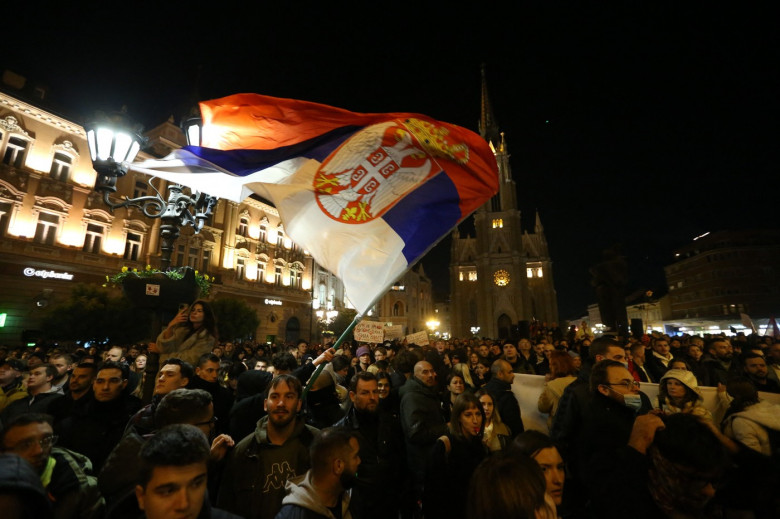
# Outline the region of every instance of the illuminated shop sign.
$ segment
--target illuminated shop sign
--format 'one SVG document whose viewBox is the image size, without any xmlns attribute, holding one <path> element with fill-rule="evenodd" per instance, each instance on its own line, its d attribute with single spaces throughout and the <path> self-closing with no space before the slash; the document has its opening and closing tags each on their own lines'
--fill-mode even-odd
<svg viewBox="0 0 780 519">
<path fill-rule="evenodd" d="M 282 305 L 282 301 L 273 299 L 265 299 L 264 301 L 266 305 L 280 306 Z"/>
<path fill-rule="evenodd" d="M 31 267 L 26 267 L 23 271 L 24 276 L 29 277 L 36 277 L 46 279 L 50 278 L 53 279 L 69 280 L 69 281 L 73 279 L 73 274 L 66 272 L 58 272 L 51 270 L 37 270 Z"/>
</svg>

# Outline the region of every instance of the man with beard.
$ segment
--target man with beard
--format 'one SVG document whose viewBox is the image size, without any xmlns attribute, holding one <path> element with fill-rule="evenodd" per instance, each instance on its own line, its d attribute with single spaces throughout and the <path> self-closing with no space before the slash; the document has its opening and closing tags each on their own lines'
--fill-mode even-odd
<svg viewBox="0 0 780 519">
<path fill-rule="evenodd" d="M 710 340 L 706 348 L 707 352 L 702 359 L 700 378 L 700 385 L 716 387 L 720 384 L 726 385 L 730 379 L 735 377 L 740 376 L 738 363 L 733 361 L 733 348 L 726 338 L 717 337 Z"/>
<path fill-rule="evenodd" d="M 741 360 L 745 376 L 751 381 L 758 391 L 773 393 L 780 393 L 780 385 L 775 381 L 769 378 L 769 373 L 765 358 L 759 353 L 748 350 L 741 355 Z"/>
<path fill-rule="evenodd" d="M 360 447 L 361 464 L 353 495 L 352 508 L 358 517 L 381 519 L 396 519 L 401 505 L 402 491 L 406 482 L 406 472 L 404 440 L 398 416 L 380 406 L 378 383 L 375 375 L 369 372 L 355 374 L 351 380 L 349 395 L 352 405 L 346 416 L 335 425 L 356 432 Z M 404 508 L 410 507 L 408 503 L 403 503 Z"/>
<path fill-rule="evenodd" d="M 319 434 L 319 430 L 306 424 L 298 415 L 302 404 L 302 386 L 297 377 L 290 375 L 279 375 L 271 381 L 263 407 L 267 413 L 258 423 L 254 433 L 242 439 L 228 456 L 217 498 L 217 506 L 250 519 L 274 517 L 281 507 L 285 492 L 285 484 L 289 479 L 302 475 L 310 468 L 309 447 Z"/>
<path fill-rule="evenodd" d="M 348 429 L 341 427 L 333 427 L 323 430 L 321 436 L 315 440 L 310 449 L 310 453 L 312 468 L 304 475 L 288 481 L 286 485 L 288 493 L 278 514 L 275 519 L 295 519 L 314 516 L 330 518 L 352 519 L 351 500 L 351 488 L 357 479 L 356 474 L 361 463 L 359 442 L 355 434 Z"/>
</svg>

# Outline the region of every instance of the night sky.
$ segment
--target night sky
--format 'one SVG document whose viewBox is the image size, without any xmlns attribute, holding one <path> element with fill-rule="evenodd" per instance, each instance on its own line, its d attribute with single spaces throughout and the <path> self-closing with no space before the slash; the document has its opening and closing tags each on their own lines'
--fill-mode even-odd
<svg viewBox="0 0 780 519">
<path fill-rule="evenodd" d="M 418 3 L 381 3 L 387 10 L 363 6 L 347 10 L 333 2 L 312 7 L 286 2 L 280 7 L 238 7 L 242 3 L 220 2 L 201 12 L 184 12 L 172 2 L 135 2 L 119 8 L 96 3 L 96 12 L 60 2 L 43 10 L 32 2 L 16 3 L 13 23 L 6 21 L 0 65 L 50 86 L 50 99 L 64 115 L 83 123 L 94 110 L 115 110 L 124 105 L 147 129 L 173 116 L 177 119 L 199 100 L 246 92 L 320 102 L 359 112 L 415 111 L 476 130 L 480 105 L 480 66 L 484 62 L 496 120 L 507 139 L 521 208 L 531 224 L 533 212 L 539 210 L 551 250 L 561 318 L 579 318 L 595 300 L 588 272 L 605 247 L 618 246 L 629 262 L 632 289 L 665 292 L 662 266 L 671 262 L 673 248 L 704 232 L 730 228 L 778 227 L 777 204 L 780 38 L 771 13 L 745 7 L 719 11 L 711 4 L 640 2 L 605 4 L 507 3 L 506 11 L 489 2 L 467 8 L 440 2 L 427 11 Z M 447 238 L 422 261 L 439 295 L 447 294 L 449 242 Z"/>
</svg>

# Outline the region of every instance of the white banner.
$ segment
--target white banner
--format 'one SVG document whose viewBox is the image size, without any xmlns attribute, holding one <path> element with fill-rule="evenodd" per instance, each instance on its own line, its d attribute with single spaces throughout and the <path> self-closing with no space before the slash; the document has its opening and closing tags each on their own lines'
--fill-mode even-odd
<svg viewBox="0 0 780 519">
<path fill-rule="evenodd" d="M 419 346 L 427 345 L 429 344 L 428 337 L 428 333 L 425 331 L 421 331 L 410 335 L 406 335 L 406 340 L 408 344 L 415 344 Z"/>
<path fill-rule="evenodd" d="M 391 326 L 385 326 L 384 331 L 384 340 L 390 340 L 399 339 L 403 337 L 403 325 L 393 325 Z"/>
<path fill-rule="evenodd" d="M 545 380 L 543 376 L 535 375 L 515 374 L 512 390 L 519 403 L 525 429 L 534 429 L 548 434 L 547 419 L 549 415 L 538 412 L 538 400 L 543 388 Z M 721 420 L 725 409 L 719 408 L 716 388 L 699 386 L 703 399 L 703 404 L 713 415 L 716 425 Z M 642 382 L 640 390 L 648 396 L 653 406 L 657 407 L 658 384 Z M 776 404 L 780 404 L 780 394 L 760 392 L 759 395 L 762 400 L 766 400 Z"/>
<path fill-rule="evenodd" d="M 384 336 L 384 323 L 372 321 L 360 321 L 355 328 L 353 334 L 355 340 L 360 342 L 377 343 L 382 343 Z"/>
</svg>

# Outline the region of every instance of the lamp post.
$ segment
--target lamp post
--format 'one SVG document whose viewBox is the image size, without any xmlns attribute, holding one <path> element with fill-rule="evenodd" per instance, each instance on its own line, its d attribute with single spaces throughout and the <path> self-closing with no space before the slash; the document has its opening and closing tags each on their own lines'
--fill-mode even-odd
<svg viewBox="0 0 780 519">
<path fill-rule="evenodd" d="M 98 173 L 95 190 L 103 195 L 103 202 L 112 210 L 121 207 L 138 207 L 148 218 L 160 218 L 161 256 L 161 270 L 169 268 L 175 240 L 179 237 L 181 227 L 191 225 L 197 234 L 211 214 L 217 201 L 216 197 L 197 191 L 186 194 L 183 187 L 177 183 L 168 186 L 169 195 L 167 202 L 155 187 L 149 182 L 157 194 L 132 198 L 126 196 L 119 202 L 111 201 L 111 195 L 116 192 L 116 183 L 118 178 L 127 174 L 129 165 L 134 159 L 147 140 L 141 135 L 141 127 L 132 123 L 124 112 L 109 115 L 100 113 L 96 120 L 85 125 L 90 153 L 94 168 Z M 190 117 L 183 122 L 182 127 L 189 145 L 200 145 L 201 122 L 199 117 Z"/>
</svg>

